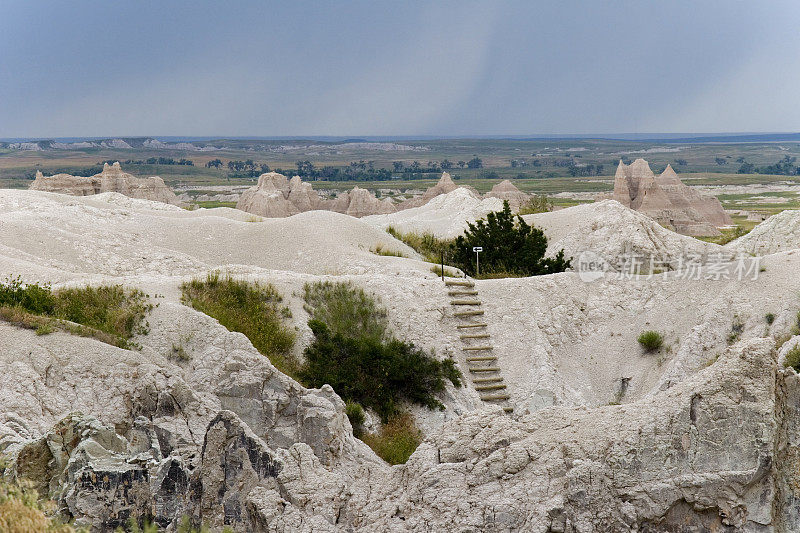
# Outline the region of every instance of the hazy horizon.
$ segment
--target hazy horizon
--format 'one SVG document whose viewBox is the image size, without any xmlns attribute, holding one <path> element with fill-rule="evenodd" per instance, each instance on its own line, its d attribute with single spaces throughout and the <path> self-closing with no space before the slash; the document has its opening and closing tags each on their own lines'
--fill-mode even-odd
<svg viewBox="0 0 800 533">
<path fill-rule="evenodd" d="M 239 2 L 233 6 L 206 2 L 177 1 L 161 5 L 130 5 L 120 2 L 78 1 L 65 4 L 6 0 L 0 20 L 0 94 L 0 138 L 119 137 L 305 138 L 322 137 L 509 137 L 646 135 L 655 132 L 692 135 L 794 132 L 800 123 L 800 107 L 791 89 L 800 82 L 800 72 L 793 68 L 800 53 L 800 34 L 796 30 L 800 4 L 784 0 L 770 3 L 710 1 L 655 4 L 629 0 L 614 3 L 548 2 L 411 2 L 400 4 L 345 2 L 332 4 Z"/>
</svg>

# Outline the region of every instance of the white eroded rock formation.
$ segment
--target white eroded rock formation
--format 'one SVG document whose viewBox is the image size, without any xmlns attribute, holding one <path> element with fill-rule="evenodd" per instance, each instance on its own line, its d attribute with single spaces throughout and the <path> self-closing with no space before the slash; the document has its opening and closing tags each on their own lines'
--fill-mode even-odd
<svg viewBox="0 0 800 533">
<path fill-rule="evenodd" d="M 42 171 L 37 171 L 35 179 L 29 188 L 36 190 L 80 196 L 94 195 L 106 192 L 117 192 L 129 197 L 162 202 L 177 205 L 179 201 L 176 195 L 164 182 L 160 177 L 138 178 L 122 170 L 118 161 L 110 165 L 105 162 L 101 173 L 88 177 L 74 176 L 67 174 L 58 174 L 51 176 L 43 176 Z"/>
<path fill-rule="evenodd" d="M 800 377 L 779 364 L 775 346 L 786 340 L 781 357 L 800 337 L 790 338 L 800 304 L 800 254 L 793 236 L 763 228 L 759 242 L 781 242 L 781 252 L 747 260 L 765 267 L 755 278 L 720 278 L 704 266 L 688 281 L 682 271 L 623 279 L 608 274 L 586 283 L 574 272 L 531 278 L 479 280 L 475 284 L 514 409 L 512 416 L 482 402 L 472 383 L 443 393 L 444 411 L 412 410 L 427 437 L 405 465 L 389 467 L 353 435 L 341 398 L 329 387 L 308 390 L 276 370 L 242 334 L 228 331 L 215 320 L 180 303 L 180 282 L 219 268 L 243 279 L 272 283 L 283 296 L 298 332 L 297 355 L 311 338 L 301 296 L 304 282 L 349 279 L 383 301 L 394 332 L 441 357 L 452 356 L 468 378 L 468 367 L 446 289 L 415 252 L 365 220 L 320 210 L 259 222 L 241 211 L 224 208 L 189 211 L 110 193 L 82 198 L 31 191 L 0 190 L 0 279 L 13 274 L 59 287 L 88 283 L 120 283 L 159 296 L 148 318 L 150 333 L 135 337 L 142 350 L 131 351 L 61 332 L 42 336 L 0 321 L 0 452 L 12 459 L 6 476 L 29 479 L 67 515 L 97 531 L 112 530 L 136 515 L 173 530 L 183 517 L 220 529 L 226 525 L 237 531 L 529 531 L 539 533 L 741 531 L 781 533 L 800 529 Z M 602 249 L 617 233 L 608 249 L 660 249 L 668 257 L 693 240 L 672 234 L 642 215 L 611 201 L 532 217 L 558 242 Z M 667 347 L 659 354 L 643 353 L 635 339 L 644 328 L 662 331 Z M 368 251 L 378 244 L 408 257 L 383 257 Z M 469 191 L 458 189 L 430 200 L 444 203 Z M 179 361 L 169 356 L 173 345 L 181 345 L 189 358 Z M 624 219 L 603 233 L 601 225 Z"/>
<path fill-rule="evenodd" d="M 380 200 L 367 190 L 357 187 L 331 200 L 323 200 L 313 189 L 311 183 L 303 182 L 299 176 L 295 176 L 289 180 L 282 174 L 271 172 L 260 175 L 257 186 L 252 187 L 243 193 L 237 203 L 237 209 L 269 218 L 277 218 L 290 216 L 299 213 L 314 210 L 328 210 L 359 217 L 368 215 L 393 212 L 395 208 L 390 199 Z"/>
</svg>

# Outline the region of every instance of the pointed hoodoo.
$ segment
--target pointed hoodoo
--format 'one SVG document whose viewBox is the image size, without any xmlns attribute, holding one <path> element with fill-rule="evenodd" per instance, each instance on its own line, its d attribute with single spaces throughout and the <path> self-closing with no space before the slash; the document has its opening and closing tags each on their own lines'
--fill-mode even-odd
<svg viewBox="0 0 800 533">
<path fill-rule="evenodd" d="M 664 171 L 656 177 L 644 159 L 638 159 L 629 165 L 620 162 L 615 175 L 614 199 L 624 205 L 648 215 L 655 219 L 660 223 L 680 233 L 696 236 L 719 235 L 717 227 L 730 224 L 730 218 L 725 212 L 717 198 L 704 196 L 695 190 L 683 184 L 671 165 L 667 165 Z"/>
<path fill-rule="evenodd" d="M 530 197 L 521 191 L 509 180 L 504 180 L 494 185 L 490 192 L 486 194 L 486 197 L 493 197 L 498 198 L 504 201 L 508 201 L 512 211 L 519 211 L 520 207 L 526 203 Z"/>
</svg>

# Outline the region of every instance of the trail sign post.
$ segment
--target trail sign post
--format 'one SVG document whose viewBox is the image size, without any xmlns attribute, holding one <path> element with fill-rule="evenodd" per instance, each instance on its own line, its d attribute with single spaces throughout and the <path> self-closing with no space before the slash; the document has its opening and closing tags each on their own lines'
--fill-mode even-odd
<svg viewBox="0 0 800 533">
<path fill-rule="evenodd" d="M 473 252 L 477 253 L 476 254 L 476 276 L 479 275 L 479 253 L 483 251 L 483 247 L 473 247 Z"/>
</svg>

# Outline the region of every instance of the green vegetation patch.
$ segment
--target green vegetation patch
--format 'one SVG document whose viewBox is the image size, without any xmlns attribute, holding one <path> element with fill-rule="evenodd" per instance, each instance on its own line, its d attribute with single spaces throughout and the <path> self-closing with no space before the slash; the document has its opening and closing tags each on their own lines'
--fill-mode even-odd
<svg viewBox="0 0 800 533">
<path fill-rule="evenodd" d="M 34 329 L 39 336 L 60 329 L 82 336 L 90 336 L 107 343 L 126 349 L 139 347 L 130 339 L 137 334 L 147 334 L 149 326 L 145 320 L 146 314 L 154 307 L 148 301 L 148 296 L 137 289 L 127 289 L 120 285 L 72 288 L 52 290 L 49 285 L 23 284 L 19 278 L 11 278 L 0 284 L 0 318 L 19 326 Z"/>
<path fill-rule="evenodd" d="M 231 331 L 243 333 L 258 351 L 269 358 L 273 365 L 282 372 L 295 377 L 298 368 L 297 361 L 291 356 L 295 340 L 295 331 L 285 322 L 291 315 L 290 309 L 282 305 L 282 297 L 272 284 L 252 283 L 235 279 L 229 275 L 222 277 L 219 272 L 211 272 L 203 279 L 194 279 L 181 285 L 182 296 L 181 301 L 199 311 L 216 319 L 225 327 Z"/>
<path fill-rule="evenodd" d="M 449 253 L 449 249 L 453 241 L 449 240 L 440 239 L 430 233 L 418 233 L 414 232 L 404 233 L 391 226 L 385 230 L 392 236 L 403 242 L 421 255 L 427 262 L 436 263 L 441 262 L 441 253 Z"/>
<path fill-rule="evenodd" d="M 451 247 L 451 262 L 467 274 L 478 277 L 497 277 L 498 272 L 504 276 L 531 276 L 562 272 L 571 266 L 571 259 L 565 259 L 563 249 L 554 258 L 545 258 L 547 239 L 542 230 L 528 224 L 520 217 L 512 214 L 507 200 L 502 211 L 492 212 L 485 218 L 469 223 L 464 235 L 457 237 Z M 473 247 L 480 247 L 484 250 L 480 253 L 480 276 Z"/>
<path fill-rule="evenodd" d="M 660 350 L 663 345 L 663 337 L 658 331 L 648 330 L 650 331 L 645 331 L 640 334 L 637 340 L 644 350 L 649 353 L 652 353 Z"/>
<path fill-rule="evenodd" d="M 796 345 L 796 346 L 789 350 L 786 355 L 784 362 L 784 366 L 793 368 L 796 372 L 800 372 L 800 345 Z"/>
<path fill-rule="evenodd" d="M 382 426 L 378 433 L 367 433 L 361 436 L 362 440 L 368 445 L 383 459 L 392 465 L 405 463 L 421 442 L 422 438 L 421 432 L 414 424 L 413 419 L 407 412 L 394 418 Z"/>
<path fill-rule="evenodd" d="M 305 350 L 306 362 L 299 374 L 301 381 L 315 388 L 329 383 L 343 399 L 374 409 L 385 422 L 401 414 L 400 405 L 403 401 L 425 406 L 431 409 L 444 407 L 436 396 L 444 391 L 447 379 L 456 387 L 461 385 L 461 376 L 452 359 L 439 361 L 413 344 L 396 339 L 389 333 L 385 310 L 361 289 L 348 282 L 318 282 L 304 286 L 306 307 L 312 318 L 309 323 L 316 339 Z"/>
</svg>

